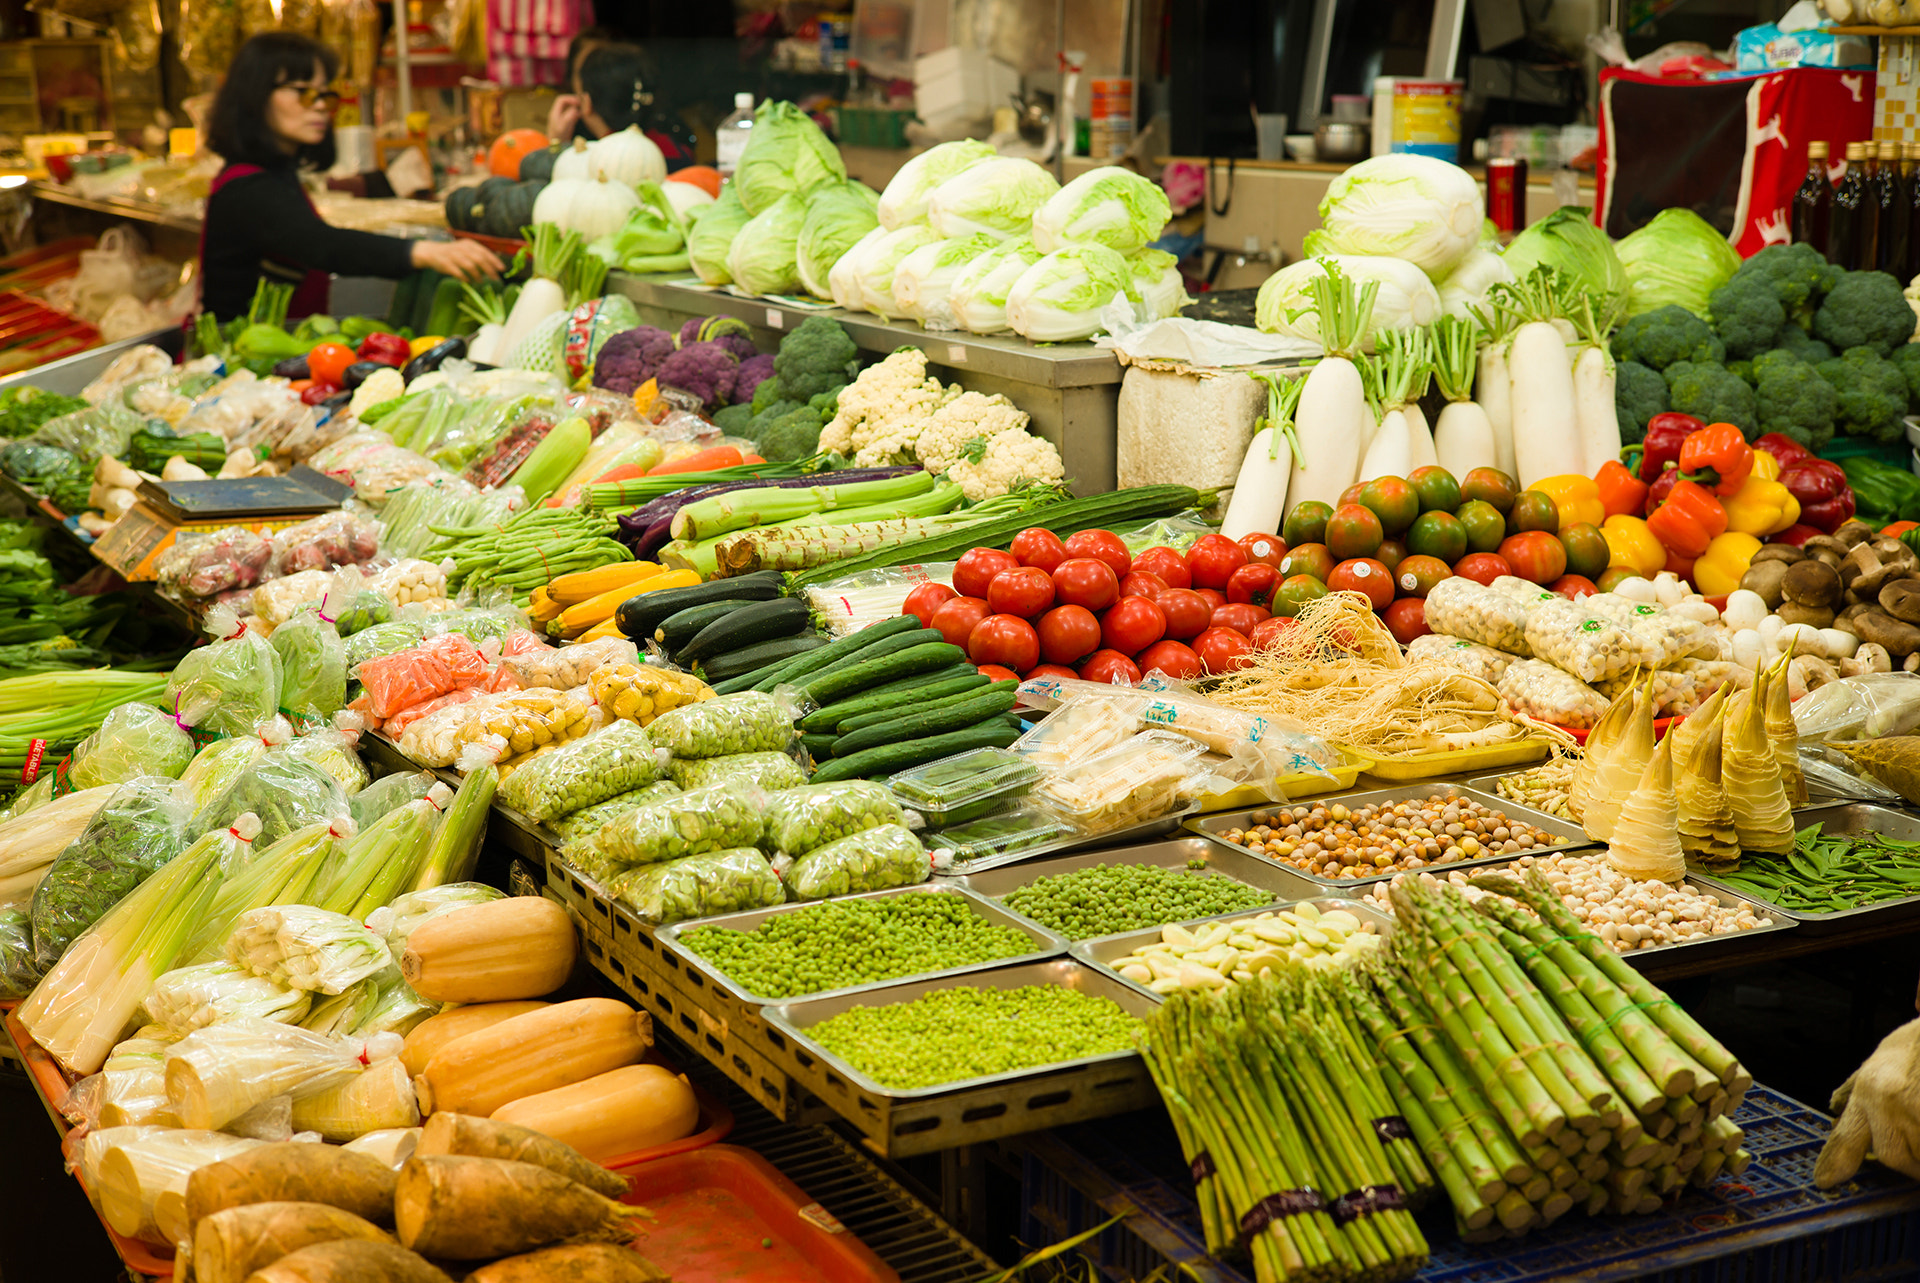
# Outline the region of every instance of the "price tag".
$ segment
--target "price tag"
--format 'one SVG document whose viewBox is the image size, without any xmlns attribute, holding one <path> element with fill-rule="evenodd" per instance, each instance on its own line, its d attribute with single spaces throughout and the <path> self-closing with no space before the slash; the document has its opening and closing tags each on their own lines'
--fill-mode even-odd
<svg viewBox="0 0 1920 1283">
<path fill-rule="evenodd" d="M 768 308 L 766 312 L 766 326 L 775 330 L 783 328 L 783 314 L 776 309 Z"/>
<path fill-rule="evenodd" d="M 961 365 L 967 363 L 968 357 L 968 350 L 964 345 L 956 344 L 949 344 L 947 351 L 947 364 L 954 365 Z"/>
</svg>

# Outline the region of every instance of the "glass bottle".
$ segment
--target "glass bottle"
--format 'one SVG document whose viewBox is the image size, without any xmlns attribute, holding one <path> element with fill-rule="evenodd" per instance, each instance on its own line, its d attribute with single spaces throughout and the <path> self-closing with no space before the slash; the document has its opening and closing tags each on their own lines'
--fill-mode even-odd
<svg viewBox="0 0 1920 1283">
<path fill-rule="evenodd" d="M 1871 265 L 1877 258 L 1877 207 L 1872 198 L 1867 173 L 1867 142 L 1849 142 L 1846 147 L 1846 170 L 1835 189 L 1830 224 L 1828 260 L 1847 270 L 1855 270 L 1863 264 Z"/>
<path fill-rule="evenodd" d="M 1901 143 L 1886 140 L 1878 145 L 1878 159 L 1872 175 L 1872 188 L 1876 203 L 1877 251 L 1874 267 L 1899 278 L 1908 255 L 1908 229 L 1904 206 L 1901 200 L 1900 159 Z"/>
<path fill-rule="evenodd" d="M 1808 143 L 1808 168 L 1802 183 L 1794 195 L 1791 214 L 1791 237 L 1793 242 L 1811 244 L 1823 253 L 1827 252 L 1833 196 L 1833 187 L 1827 173 L 1828 144 L 1822 140 Z"/>
</svg>

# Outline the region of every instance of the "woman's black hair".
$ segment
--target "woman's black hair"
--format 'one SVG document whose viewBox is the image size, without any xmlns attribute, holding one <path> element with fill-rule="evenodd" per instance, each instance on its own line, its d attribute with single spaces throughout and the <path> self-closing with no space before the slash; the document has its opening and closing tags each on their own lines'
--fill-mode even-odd
<svg viewBox="0 0 1920 1283">
<path fill-rule="evenodd" d="M 567 73 L 569 82 L 564 88 L 569 91 L 573 89 L 572 78 L 578 75 L 584 56 L 596 48 L 617 42 L 617 37 L 606 27 L 595 25 L 584 28 L 575 34 L 569 42 L 566 60 Z"/>
<path fill-rule="evenodd" d="M 317 66 L 329 82 L 338 74 L 339 57 L 330 47 L 297 33 L 275 31 L 254 35 L 240 47 L 215 98 L 209 125 L 208 147 L 230 164 L 243 163 L 271 169 L 292 165 L 317 170 L 331 169 L 337 155 L 332 125 L 319 144 L 303 145 L 290 155 L 269 125 L 269 98 L 280 85 L 309 80 Z"/>
<path fill-rule="evenodd" d="M 604 45 L 589 52 L 579 67 L 580 88 L 591 100 L 592 108 L 610 130 L 616 132 L 634 124 L 645 124 L 650 117 L 656 73 L 650 56 L 638 45 L 621 43 Z"/>
</svg>

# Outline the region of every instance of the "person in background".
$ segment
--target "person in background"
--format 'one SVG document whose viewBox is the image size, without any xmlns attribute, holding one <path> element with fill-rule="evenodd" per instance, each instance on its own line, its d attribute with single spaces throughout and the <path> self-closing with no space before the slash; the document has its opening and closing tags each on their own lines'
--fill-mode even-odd
<svg viewBox="0 0 1920 1283">
<path fill-rule="evenodd" d="M 335 51 L 304 36 L 286 32 L 256 34 L 240 48 L 216 96 L 209 125 L 209 146 L 226 163 L 209 188 L 201 242 L 203 308 L 222 321 L 245 314 L 263 277 L 297 285 L 288 315 L 298 317 L 328 310 L 329 274 L 398 278 L 421 267 L 466 280 L 499 275 L 503 266 L 495 253 L 471 240 L 417 241 L 332 227 L 321 218 L 301 182 L 301 170 L 325 171 L 335 162 L 333 115 L 339 97 L 330 87 L 339 65 Z"/>
<path fill-rule="evenodd" d="M 550 140 L 557 142 L 581 138 L 591 143 L 595 137 L 582 120 L 579 78 L 581 64 L 585 57 L 596 49 L 616 42 L 613 34 L 604 27 L 592 26 L 579 31 L 571 40 L 568 46 L 566 91 L 557 96 L 550 108 L 545 132 Z"/>
<path fill-rule="evenodd" d="M 641 47 L 629 44 L 610 44 L 592 48 L 581 60 L 575 79 L 575 136 L 597 139 L 636 124 L 660 149 L 670 172 L 694 163 L 695 134 L 649 87 L 657 82 L 650 59 Z M 550 112 L 548 137 L 567 137 L 552 128 L 560 119 Z M 563 99 L 556 100 L 554 111 L 558 113 Z"/>
</svg>

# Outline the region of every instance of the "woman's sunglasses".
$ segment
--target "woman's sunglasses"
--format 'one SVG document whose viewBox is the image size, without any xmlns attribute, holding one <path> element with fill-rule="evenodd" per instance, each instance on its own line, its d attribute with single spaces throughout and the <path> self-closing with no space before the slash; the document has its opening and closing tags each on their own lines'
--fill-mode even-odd
<svg viewBox="0 0 1920 1283">
<path fill-rule="evenodd" d="M 279 87 L 291 89 L 297 94 L 302 109 L 312 109 L 316 104 L 329 111 L 337 110 L 342 98 L 339 93 L 328 88 L 318 88 L 308 85 L 283 85 Z"/>
</svg>

